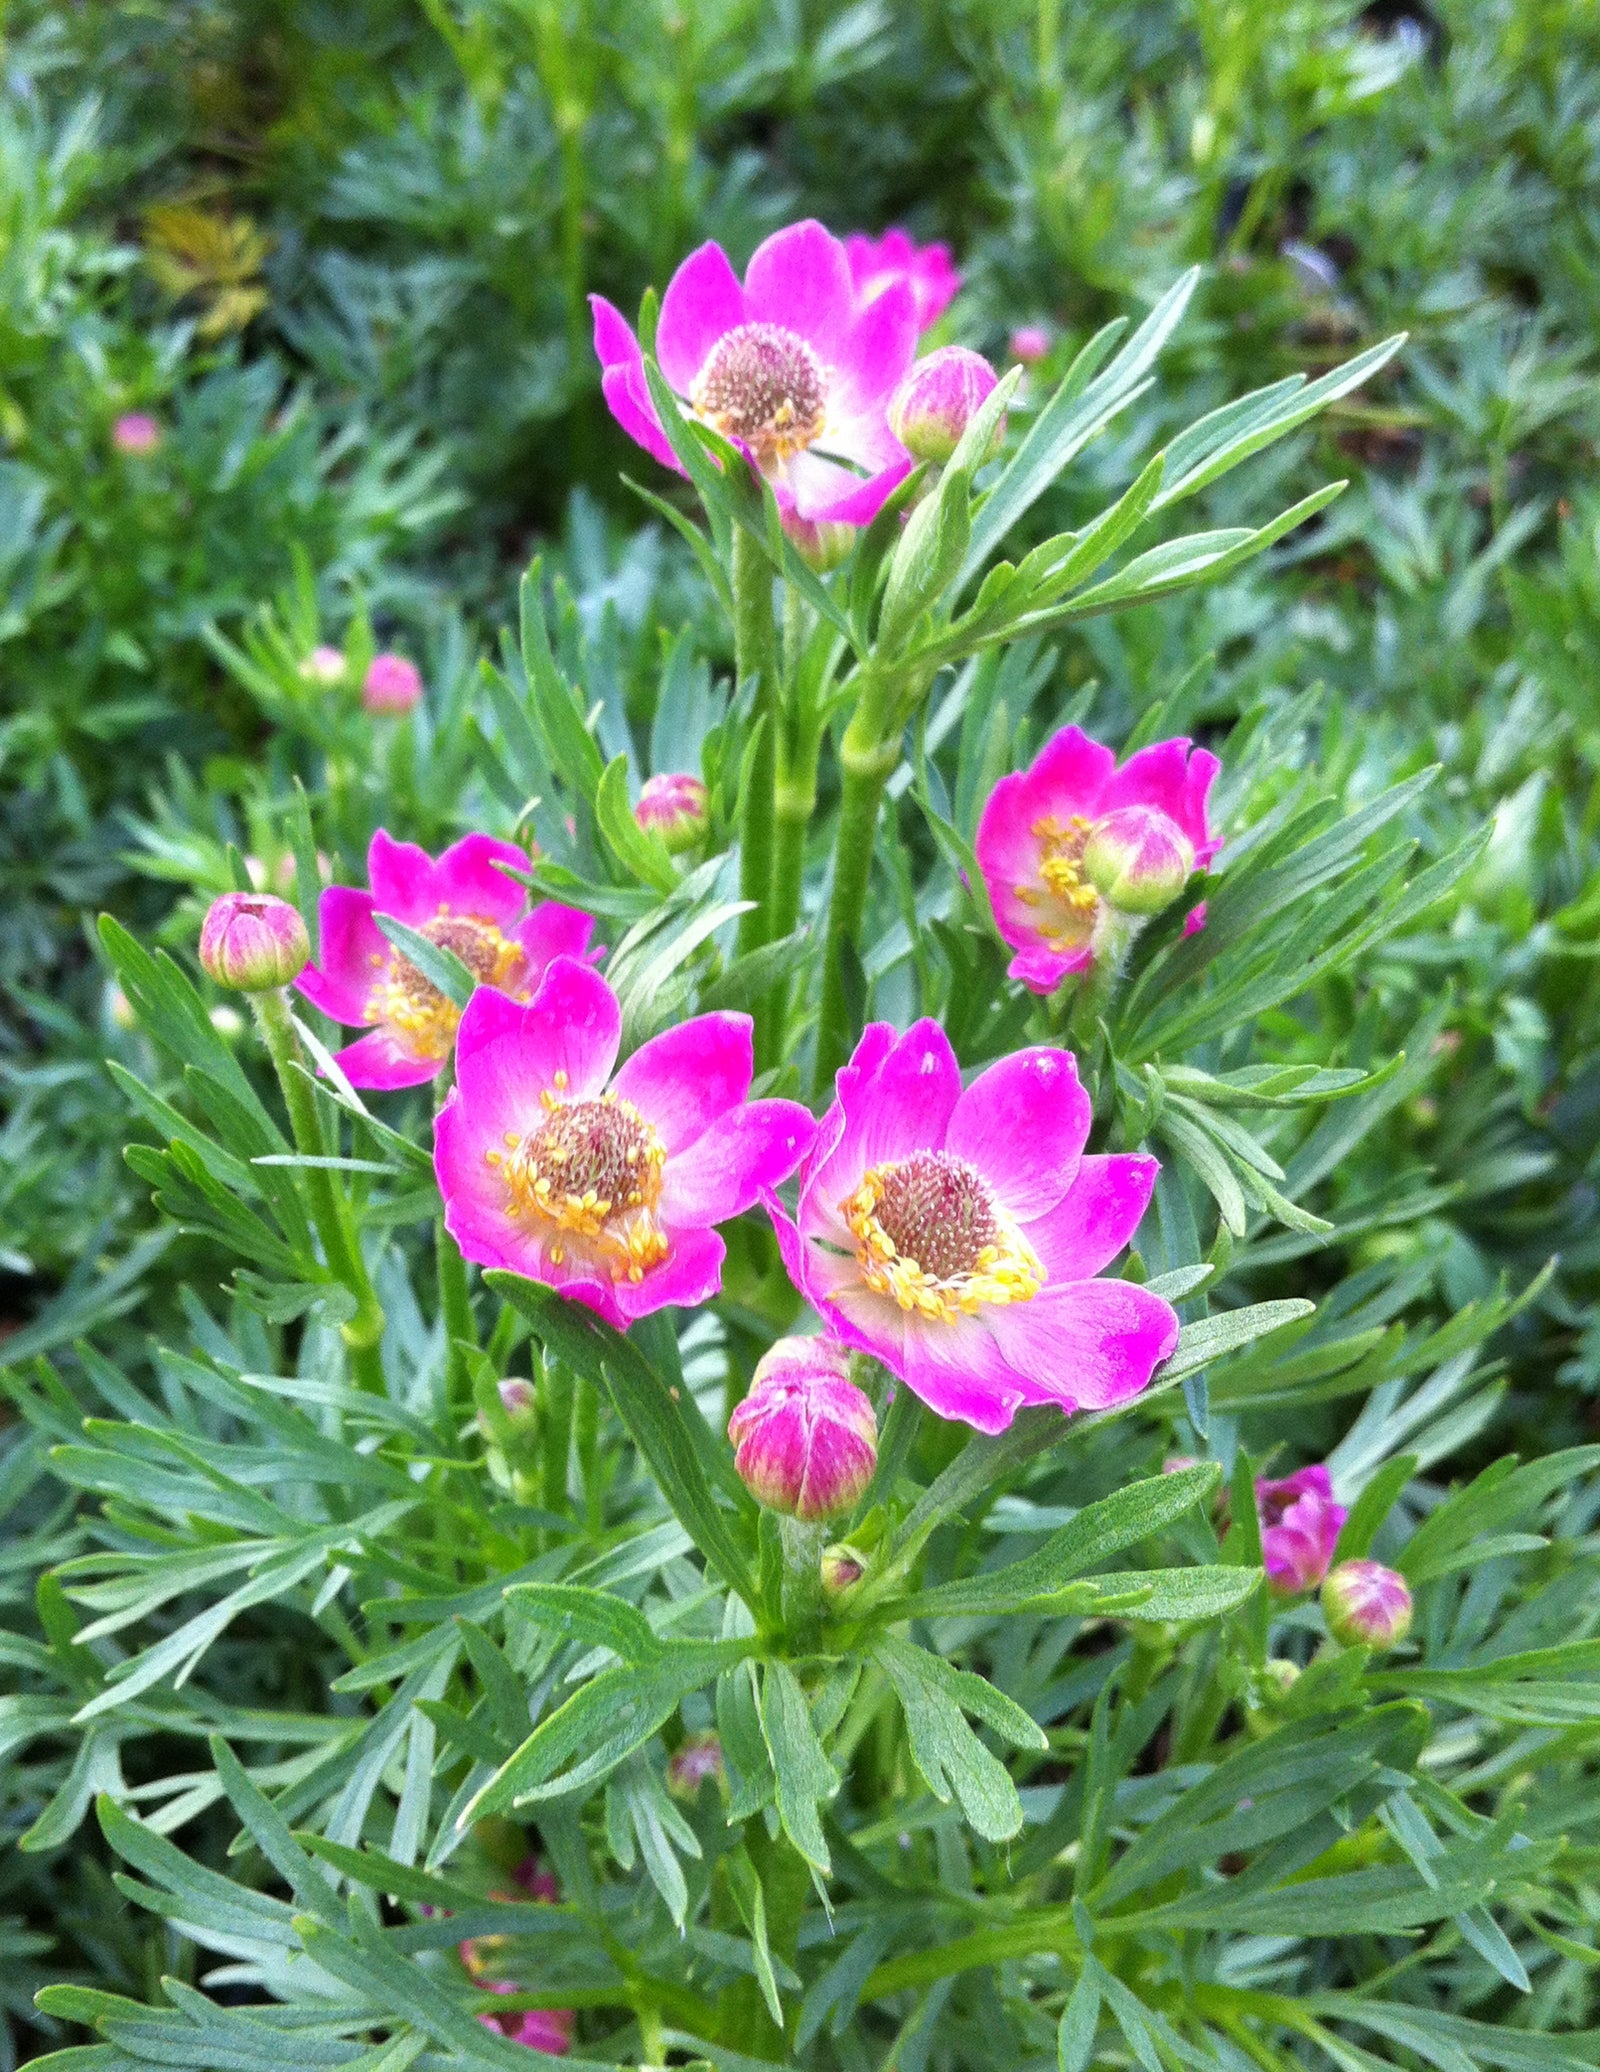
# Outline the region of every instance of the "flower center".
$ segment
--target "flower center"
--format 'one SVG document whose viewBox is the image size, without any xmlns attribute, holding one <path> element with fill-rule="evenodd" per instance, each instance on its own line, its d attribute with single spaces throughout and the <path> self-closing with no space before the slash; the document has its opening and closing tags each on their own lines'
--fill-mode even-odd
<svg viewBox="0 0 1600 2072">
<path fill-rule="evenodd" d="M 492 1149 L 485 1154 L 489 1164 L 502 1167 L 512 1216 L 527 1213 L 551 1228 L 550 1260 L 562 1265 L 569 1255 L 607 1269 L 613 1280 L 639 1281 L 668 1255 L 670 1245 L 656 1218 L 667 1151 L 655 1129 L 631 1103 L 613 1093 L 567 1103 L 562 1101 L 567 1075 L 558 1072 L 556 1090 L 541 1094 L 546 1118 L 528 1134 L 506 1133 L 506 1152 Z"/>
<path fill-rule="evenodd" d="M 823 364 L 806 341 L 790 330 L 769 322 L 737 325 L 717 341 L 692 385 L 689 402 L 702 420 L 727 437 L 743 441 L 763 464 L 784 460 L 811 445 L 821 433 L 826 415 L 827 379 Z"/>
<path fill-rule="evenodd" d="M 970 1163 L 949 1153 L 925 1151 L 869 1169 L 840 1209 L 856 1241 L 856 1254 L 866 1286 L 893 1299 L 901 1309 L 944 1322 L 987 1306 L 1030 1300 L 1044 1284 L 1044 1270 L 1022 1233 L 996 1201 L 981 1174 Z"/>
<path fill-rule="evenodd" d="M 1080 948 L 1091 939 L 1099 896 L 1083 874 L 1082 857 L 1094 823 L 1084 815 L 1071 815 L 1064 823 L 1051 814 L 1033 823 L 1031 832 L 1041 847 L 1036 880 L 1027 880 L 1014 888 L 1017 899 L 1037 912 L 1039 931 L 1052 950 L 1063 951 Z"/>
<path fill-rule="evenodd" d="M 369 1011 L 377 1021 L 403 1034 L 415 1056 L 441 1060 L 450 1054 L 462 1011 L 414 965 L 395 951 L 369 999 Z M 491 921 L 442 911 L 419 926 L 418 933 L 458 956 L 478 983 L 513 994 L 527 967 L 522 945 L 509 938 Z"/>
</svg>

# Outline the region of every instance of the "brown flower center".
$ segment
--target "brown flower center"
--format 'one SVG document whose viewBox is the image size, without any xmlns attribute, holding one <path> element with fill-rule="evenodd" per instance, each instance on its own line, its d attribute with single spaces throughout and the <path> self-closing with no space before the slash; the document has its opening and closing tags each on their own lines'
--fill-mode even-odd
<svg viewBox="0 0 1600 2072">
<path fill-rule="evenodd" d="M 812 444 L 824 428 L 828 380 L 822 363 L 806 341 L 785 327 L 765 322 L 736 326 L 717 341 L 691 387 L 690 402 L 697 415 L 725 436 L 743 441 L 762 462 L 785 460 Z"/>
<path fill-rule="evenodd" d="M 669 1244 L 656 1219 L 666 1152 L 658 1133 L 631 1103 L 613 1093 L 564 1103 L 565 1073 L 558 1073 L 556 1090 L 541 1095 L 546 1118 L 525 1136 L 510 1131 L 505 1138 L 506 1150 L 490 1149 L 486 1161 L 504 1169 L 510 1215 L 528 1214 L 551 1227 L 550 1257 L 559 1266 L 570 1254 L 608 1271 L 613 1279 L 637 1280 L 668 1255 Z"/>
<path fill-rule="evenodd" d="M 414 965 L 395 950 L 371 996 L 368 1007 L 375 1020 L 401 1033 L 418 1057 L 442 1059 L 450 1054 L 462 1011 Z M 441 912 L 418 926 L 417 932 L 458 957 L 477 982 L 514 995 L 527 970 L 522 946 L 487 919 Z"/>
<path fill-rule="evenodd" d="M 1043 1270 L 1024 1236 L 996 1202 L 983 1176 L 967 1161 L 946 1152 L 921 1151 L 868 1170 L 840 1210 L 857 1241 L 856 1256 L 867 1286 L 892 1298 L 902 1309 L 940 1320 L 976 1313 L 982 1306 L 1028 1300 L 1043 1286 Z"/>
</svg>

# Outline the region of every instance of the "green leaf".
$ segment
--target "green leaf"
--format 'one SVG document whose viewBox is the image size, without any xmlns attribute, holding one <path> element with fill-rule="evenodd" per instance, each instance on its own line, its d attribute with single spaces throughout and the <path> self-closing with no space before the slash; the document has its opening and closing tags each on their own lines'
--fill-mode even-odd
<svg viewBox="0 0 1600 2072">
<path fill-rule="evenodd" d="M 378 928 L 409 964 L 458 1008 L 464 1010 L 469 1003 L 477 983 L 475 976 L 456 953 L 389 915 L 375 911 L 373 918 Z"/>
<path fill-rule="evenodd" d="M 1416 1454 L 1402 1454 L 1384 1464 L 1362 1489 L 1352 1505 L 1335 1547 L 1333 1563 L 1367 1556 L 1376 1535 L 1397 1499 L 1417 1472 L 1418 1461 Z"/>
<path fill-rule="evenodd" d="M 832 1799 L 842 1783 L 818 1740 L 803 1691 L 788 1664 L 774 1660 L 764 1664 L 760 1712 L 763 1737 L 773 1769 L 777 1807 L 785 1833 L 808 1864 L 826 1876 L 832 1864 L 818 1813 L 819 1802 Z"/>
<path fill-rule="evenodd" d="M 628 797 L 628 758 L 621 753 L 608 764 L 602 776 L 595 799 L 596 820 L 605 841 L 620 864 L 635 880 L 669 894 L 678 888 L 679 874 L 659 835 L 641 826 L 635 817 Z"/>
<path fill-rule="evenodd" d="M 895 1688 L 906 1720 L 913 1758 L 930 1791 L 944 1804 L 954 1795 L 969 1823 L 989 1841 L 1005 1841 L 1020 1831 L 1024 1813 L 1013 1782 L 1003 1766 L 965 1723 L 964 1711 L 981 1718 L 1021 1748 L 1043 1750 L 1048 1739 L 1028 1715 L 979 1676 L 959 1669 L 909 1642 L 888 1635 L 874 1645 L 874 1657 Z"/>
</svg>

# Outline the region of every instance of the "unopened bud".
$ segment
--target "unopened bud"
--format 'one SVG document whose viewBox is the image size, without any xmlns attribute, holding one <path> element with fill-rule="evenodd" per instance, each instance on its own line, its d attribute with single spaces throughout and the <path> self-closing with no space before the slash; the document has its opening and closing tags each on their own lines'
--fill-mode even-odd
<svg viewBox="0 0 1600 2072">
<path fill-rule="evenodd" d="M 330 645 L 318 645 L 299 664 L 298 673 L 302 679 L 324 686 L 332 686 L 342 682 L 347 672 L 346 658 L 341 650 Z"/>
<path fill-rule="evenodd" d="M 865 1572 L 864 1564 L 848 1546 L 830 1546 L 824 1550 L 821 1559 L 822 1586 L 825 1597 L 833 1601 L 841 1597 L 858 1583 Z"/>
<path fill-rule="evenodd" d="M 664 773 L 647 779 L 634 810 L 639 827 L 656 834 L 670 854 L 679 855 L 695 850 L 703 840 L 709 824 L 709 793 L 702 779 L 690 773 Z"/>
<path fill-rule="evenodd" d="M 757 1365 L 750 1394 L 736 1408 L 728 1424 L 738 1473 L 763 1506 L 806 1522 L 824 1519 L 849 1509 L 865 1491 L 876 1467 L 876 1418 L 869 1398 L 847 1378 L 847 1354 L 829 1338 L 780 1338 Z"/>
<path fill-rule="evenodd" d="M 838 521 L 806 519 L 791 511 L 782 515 L 783 531 L 802 559 L 815 573 L 824 574 L 839 566 L 852 551 L 857 537 L 857 527 Z"/>
<path fill-rule="evenodd" d="M 727 1789 L 727 1770 L 721 1742 L 716 1734 L 708 1732 L 687 1737 L 667 1760 L 665 1787 L 674 1798 L 691 1803 L 698 1798 L 702 1785 L 708 1780 L 714 1780 L 720 1792 Z"/>
<path fill-rule="evenodd" d="M 1033 365 L 1046 358 L 1051 346 L 1051 333 L 1043 325 L 1023 325 L 1013 330 L 1009 340 L 1009 354 L 1012 359 L 1024 365 Z"/>
<path fill-rule="evenodd" d="M 1341 1644 L 1386 1651 L 1405 1639 L 1412 1625 L 1412 1595 L 1402 1575 L 1368 1558 L 1343 1561 L 1331 1570 L 1322 1585 L 1321 1604 L 1330 1631 Z"/>
<path fill-rule="evenodd" d="M 203 922 L 198 953 L 204 971 L 218 984 L 230 990 L 249 992 L 267 991 L 287 985 L 303 970 L 311 955 L 306 925 L 295 906 L 271 894 L 232 892 L 214 900 Z"/>
<path fill-rule="evenodd" d="M 402 716 L 413 710 L 422 696 L 422 678 L 416 666 L 406 658 L 394 653 L 380 653 L 372 660 L 363 679 L 362 694 L 363 709 L 371 715 Z"/>
<path fill-rule="evenodd" d="M 112 984 L 107 988 L 106 1005 L 110 1021 L 116 1029 L 126 1032 L 132 1032 L 138 1025 L 137 1015 L 125 992 L 119 985 Z"/>
<path fill-rule="evenodd" d="M 502 1408 L 514 1426 L 532 1422 L 536 1415 L 536 1399 L 531 1383 L 525 1379 L 513 1377 L 498 1381 L 497 1388 Z"/>
<path fill-rule="evenodd" d="M 119 453 L 131 456 L 143 456 L 155 451 L 163 441 L 163 431 L 158 421 L 148 413 L 138 411 L 121 414 L 114 422 L 112 429 L 112 444 Z"/>
<path fill-rule="evenodd" d="M 915 459 L 941 464 L 950 459 L 968 425 L 998 384 L 994 370 L 982 356 L 962 346 L 942 347 L 914 364 L 891 399 L 887 412 L 890 429 Z M 1004 436 L 1004 419 L 997 424 L 989 453 L 997 452 Z"/>
<path fill-rule="evenodd" d="M 1167 814 L 1152 806 L 1132 805 L 1114 810 L 1095 824 L 1083 849 L 1082 872 L 1109 905 L 1128 915 L 1149 916 L 1161 912 L 1179 896 L 1195 868 L 1194 849 L 1187 836 Z"/>
</svg>

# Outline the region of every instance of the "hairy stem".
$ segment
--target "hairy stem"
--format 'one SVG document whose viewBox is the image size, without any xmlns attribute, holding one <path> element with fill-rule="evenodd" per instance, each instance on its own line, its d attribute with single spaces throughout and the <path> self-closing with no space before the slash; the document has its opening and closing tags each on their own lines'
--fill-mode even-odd
<svg viewBox="0 0 1600 2072">
<path fill-rule="evenodd" d="M 321 1240 L 328 1268 L 357 1302 L 356 1314 L 340 1328 L 359 1385 L 381 1393 L 385 1388 L 378 1349 L 385 1320 L 368 1275 L 350 1207 L 337 1175 L 324 1166 L 302 1168 L 311 1217 Z M 259 1029 L 278 1077 L 297 1149 L 306 1158 L 323 1158 L 329 1155 L 312 1086 L 304 1070 L 286 993 L 277 989 L 250 995 Z"/>
<path fill-rule="evenodd" d="M 779 1533 L 783 1556 L 783 1569 L 780 1603 L 785 1636 L 793 1650 L 804 1653 L 812 1646 L 822 1618 L 821 1556 L 828 1537 L 827 1521 L 806 1521 L 782 1515 L 779 1519 Z"/>
<path fill-rule="evenodd" d="M 759 680 L 752 718 L 760 732 L 742 804 L 740 828 L 740 897 L 754 904 L 740 919 L 738 946 L 742 954 L 769 940 L 771 918 L 778 721 L 777 648 L 772 601 L 772 571 L 759 545 L 741 528 L 735 527 L 731 549 L 737 691 Z"/>
<path fill-rule="evenodd" d="M 832 890 L 826 932 L 814 1084 L 819 1098 L 831 1089 L 835 1073 L 847 1060 L 855 1033 L 845 980 L 846 956 L 859 952 L 879 810 L 885 786 L 899 759 L 898 735 L 884 738 L 872 729 L 865 699 L 846 731 L 841 752 L 842 793 L 835 842 Z"/>
</svg>

